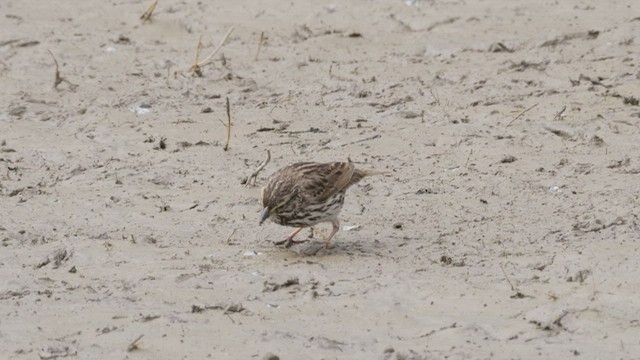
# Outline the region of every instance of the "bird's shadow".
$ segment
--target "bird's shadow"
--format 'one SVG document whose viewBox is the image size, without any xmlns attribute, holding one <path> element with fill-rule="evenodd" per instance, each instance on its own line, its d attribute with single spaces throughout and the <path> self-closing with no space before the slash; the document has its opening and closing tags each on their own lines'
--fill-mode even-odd
<svg viewBox="0 0 640 360">
<path fill-rule="evenodd" d="M 332 244 L 332 247 L 326 249 L 324 241 L 312 241 L 312 240 L 307 243 L 295 245 L 289 248 L 279 247 L 281 249 L 290 251 L 290 252 L 302 257 L 323 257 L 341 255 L 354 255 L 355 253 L 366 254 L 370 254 L 373 249 L 372 249 L 358 241 L 352 243 L 344 242 L 346 243 L 337 242 Z"/>
<path fill-rule="evenodd" d="M 298 252 L 300 255 L 307 256 L 324 257 L 322 256 L 332 255 L 336 253 L 340 250 L 335 244 L 330 248 L 326 248 L 324 243 L 319 243 L 315 242 L 308 245 L 303 248 Z"/>
<path fill-rule="evenodd" d="M 328 249 L 325 246 L 324 242 L 318 242 L 310 240 L 302 244 L 295 244 L 289 247 L 274 244 L 274 246 L 277 250 L 290 252 L 296 255 L 305 257 L 314 256 L 324 256 L 337 253 L 341 250 L 334 245 L 334 246 Z"/>
<path fill-rule="evenodd" d="M 326 240 L 326 234 L 317 228 L 312 228 L 304 243 L 293 244 L 289 247 L 282 245 L 273 245 L 278 249 L 288 251 L 302 257 L 323 257 L 339 255 L 352 255 L 357 254 L 370 255 L 376 252 L 375 245 L 368 243 L 365 238 L 354 241 L 333 241 L 330 248 L 325 248 Z M 317 233 L 321 236 L 317 237 Z"/>
</svg>

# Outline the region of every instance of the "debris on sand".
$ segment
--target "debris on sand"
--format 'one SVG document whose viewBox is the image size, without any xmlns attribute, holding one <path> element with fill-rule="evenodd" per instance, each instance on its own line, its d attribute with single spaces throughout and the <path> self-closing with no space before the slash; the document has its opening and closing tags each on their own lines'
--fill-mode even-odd
<svg viewBox="0 0 640 360">
<path fill-rule="evenodd" d="M 45 360 L 50 359 L 54 359 L 77 355 L 77 350 L 70 345 L 62 344 L 57 344 L 55 345 L 50 345 L 45 347 L 40 350 L 38 354 L 41 359 Z"/>
<path fill-rule="evenodd" d="M 277 283 L 265 281 L 264 283 L 264 287 L 263 292 L 274 292 L 280 289 L 288 287 L 295 285 L 299 285 L 299 279 L 296 277 L 288 279 L 284 282 L 279 284 Z"/>
<path fill-rule="evenodd" d="M 490 45 L 488 51 L 494 53 L 505 52 L 510 53 L 514 52 L 514 50 L 510 48 L 507 47 L 507 46 L 500 42 L 498 42 Z"/>
<path fill-rule="evenodd" d="M 127 348 L 127 352 L 138 350 L 139 348 L 137 343 L 141 340 L 144 335 L 145 334 L 141 334 L 129 344 Z"/>
<path fill-rule="evenodd" d="M 227 304 L 223 303 L 219 303 L 215 305 L 198 305 L 194 304 L 191 308 L 191 313 L 200 313 L 206 310 L 223 310 L 223 314 L 226 315 L 233 313 L 241 313 L 247 309 L 240 303 L 235 303 Z"/>
<path fill-rule="evenodd" d="M 591 270 L 585 269 L 586 270 L 582 270 L 578 271 L 572 276 L 567 277 L 566 281 L 569 282 L 577 282 L 581 284 L 587 279 L 590 274 L 591 276 Z"/>
<path fill-rule="evenodd" d="M 49 255 L 43 260 L 36 265 L 36 268 L 41 268 L 53 262 L 53 269 L 57 269 L 62 263 L 70 259 L 73 254 L 73 250 L 68 250 L 65 248 L 55 250 L 52 254 Z"/>
<path fill-rule="evenodd" d="M 500 163 L 512 163 L 516 161 L 518 159 L 515 156 L 509 155 L 501 159 Z"/>
<path fill-rule="evenodd" d="M 627 97 L 624 97 L 623 100 L 623 104 L 628 105 L 637 106 L 640 104 L 640 100 L 638 98 L 631 96 Z"/>
</svg>

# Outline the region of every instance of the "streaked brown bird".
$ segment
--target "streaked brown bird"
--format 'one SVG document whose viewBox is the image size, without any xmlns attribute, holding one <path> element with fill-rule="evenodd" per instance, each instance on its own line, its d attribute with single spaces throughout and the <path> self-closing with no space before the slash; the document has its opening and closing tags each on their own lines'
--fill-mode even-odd
<svg viewBox="0 0 640 360">
<path fill-rule="evenodd" d="M 262 189 L 260 198 L 263 209 L 261 215 L 260 226 L 267 218 L 279 225 L 298 227 L 288 237 L 281 241 L 274 242 L 275 245 L 285 244 L 287 248 L 294 244 L 305 242 L 293 240 L 295 236 L 304 228 L 313 226 L 325 222 L 330 222 L 333 226 L 330 236 L 326 239 L 325 248 L 330 248 L 332 239 L 339 229 L 339 223 L 338 216 L 343 206 L 346 190 L 367 176 L 386 173 L 385 171 L 367 170 L 356 169 L 352 161 L 324 163 L 304 162 L 292 164 L 277 171 L 270 177 L 266 186 Z"/>
</svg>

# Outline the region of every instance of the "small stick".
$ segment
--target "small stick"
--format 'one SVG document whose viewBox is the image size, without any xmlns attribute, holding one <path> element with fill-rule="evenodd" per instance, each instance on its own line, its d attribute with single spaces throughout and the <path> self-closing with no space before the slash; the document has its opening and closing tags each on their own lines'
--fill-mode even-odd
<svg viewBox="0 0 640 360">
<path fill-rule="evenodd" d="M 257 61 L 258 59 L 259 54 L 262 46 L 263 46 L 265 39 L 264 34 L 264 30 L 261 34 L 257 50 L 256 55 L 254 61 Z"/>
<path fill-rule="evenodd" d="M 231 132 L 231 123 L 230 104 L 228 96 L 226 99 L 226 109 L 228 121 L 226 126 L 227 132 L 226 144 L 225 145 L 223 149 L 225 151 L 227 151 L 229 147 Z"/>
<path fill-rule="evenodd" d="M 196 51 L 196 63 L 192 66 L 190 70 L 194 76 L 202 76 L 201 68 L 209 63 L 213 57 L 222 47 L 234 29 L 234 27 L 231 27 L 226 34 L 220 43 L 213 51 L 210 55 L 200 62 L 198 61 L 200 53 L 201 41 L 199 41 L 198 48 Z"/>
<path fill-rule="evenodd" d="M 431 87 L 430 92 L 430 93 L 434 99 L 434 100 L 436 104 L 436 105 L 440 105 L 440 100 L 438 95 L 437 92 L 434 94 L 434 91 Z"/>
<path fill-rule="evenodd" d="M 51 51 L 51 50 L 47 49 L 47 50 L 53 59 L 53 60 L 55 64 L 55 78 L 53 88 L 56 89 L 63 82 L 65 82 L 70 85 L 68 86 L 72 89 L 76 89 L 77 85 L 73 84 L 61 76 L 59 70 L 59 65 L 56 58 L 55 57 Z"/>
<path fill-rule="evenodd" d="M 468 164 L 473 153 L 473 149 L 472 148 L 465 164 L 465 168 L 468 167 Z"/>
<path fill-rule="evenodd" d="M 561 119 L 562 116 L 566 109 L 566 105 L 564 106 L 563 106 L 561 110 L 554 116 L 554 121 L 560 119 Z"/>
<path fill-rule="evenodd" d="M 381 137 L 381 135 L 379 134 L 377 134 L 370 137 L 363 139 L 362 139 L 348 143 L 343 144 L 341 145 L 342 147 L 359 143 L 376 139 Z"/>
<path fill-rule="evenodd" d="M 137 342 L 145 335 L 143 334 L 139 336 L 128 345 L 127 350 L 129 352 L 139 349 L 138 348 Z"/>
<path fill-rule="evenodd" d="M 228 245 L 231 238 L 235 233 L 236 232 L 236 228 L 235 230 L 234 228 L 232 232 L 225 241 L 225 245 L 226 244 Z"/>
<path fill-rule="evenodd" d="M 510 281 L 501 263 L 500 266 L 500 267 L 505 277 L 505 278 L 510 286 L 512 291 L 516 291 L 515 287 L 513 285 Z"/>
<path fill-rule="evenodd" d="M 55 57 L 51 51 L 49 50 L 47 50 L 53 59 L 53 60 L 55 64 L 55 73 L 54 88 L 58 88 L 57 87 L 61 82 L 62 84 L 62 78 L 60 77 L 59 66 L 59 65 Z"/>
<path fill-rule="evenodd" d="M 520 113 L 512 120 L 506 125 L 508 127 L 515 121 L 519 118 L 525 113 L 532 109 L 538 105 L 538 103 L 537 103 L 532 106 L 526 109 Z"/>
<path fill-rule="evenodd" d="M 597 294 L 595 279 L 593 272 L 592 272 L 591 276 L 592 278 L 593 294 L 591 299 L 592 301 L 596 299 L 595 298 Z"/>
<path fill-rule="evenodd" d="M 140 16 L 140 20 L 141 19 L 143 23 L 147 21 L 151 21 L 151 18 L 154 11 L 158 2 L 158 0 L 154 0 L 144 13 Z"/>
<path fill-rule="evenodd" d="M 196 73 L 200 76 L 202 75 L 201 72 L 200 66 L 198 65 L 200 56 L 201 50 L 203 46 L 202 41 L 202 35 L 200 35 L 197 47 L 196 46 L 195 59 L 194 64 L 192 68 L 194 72 L 195 73 Z"/>
<path fill-rule="evenodd" d="M 203 66 L 207 64 L 210 60 L 222 47 L 234 29 L 234 27 L 231 27 L 226 34 L 220 43 L 208 57 L 203 60 L 200 64 L 200 66 Z"/>
<path fill-rule="evenodd" d="M 246 184 L 250 184 L 250 183 L 253 178 L 253 184 L 255 187 L 256 183 L 258 174 L 263 170 L 270 161 L 271 157 L 270 150 L 267 150 L 267 155 L 265 159 L 258 167 L 249 177 L 247 180 Z"/>
</svg>

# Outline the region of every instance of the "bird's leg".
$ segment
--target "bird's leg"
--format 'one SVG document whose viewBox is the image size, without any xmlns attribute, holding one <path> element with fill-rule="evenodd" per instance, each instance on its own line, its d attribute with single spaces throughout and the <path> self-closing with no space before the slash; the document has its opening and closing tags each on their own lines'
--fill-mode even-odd
<svg viewBox="0 0 640 360">
<path fill-rule="evenodd" d="M 331 221 L 333 227 L 331 232 L 329 236 L 326 240 L 325 247 L 325 249 L 329 249 L 334 247 L 333 246 L 331 243 L 331 240 L 334 236 L 339 230 L 339 226 L 340 224 L 338 219 L 335 219 Z"/>
<path fill-rule="evenodd" d="M 300 227 L 299 227 L 291 233 L 288 237 L 283 240 L 274 242 L 274 245 L 280 245 L 285 244 L 285 247 L 288 248 L 292 246 L 294 244 L 303 243 L 307 241 L 308 240 L 304 240 L 298 241 L 292 239 L 304 228 Z"/>
<path fill-rule="evenodd" d="M 313 228 L 312 226 L 312 230 L 315 236 L 316 233 L 320 235 L 326 243 L 328 237 L 327 237 L 326 233 L 319 228 Z"/>
</svg>

